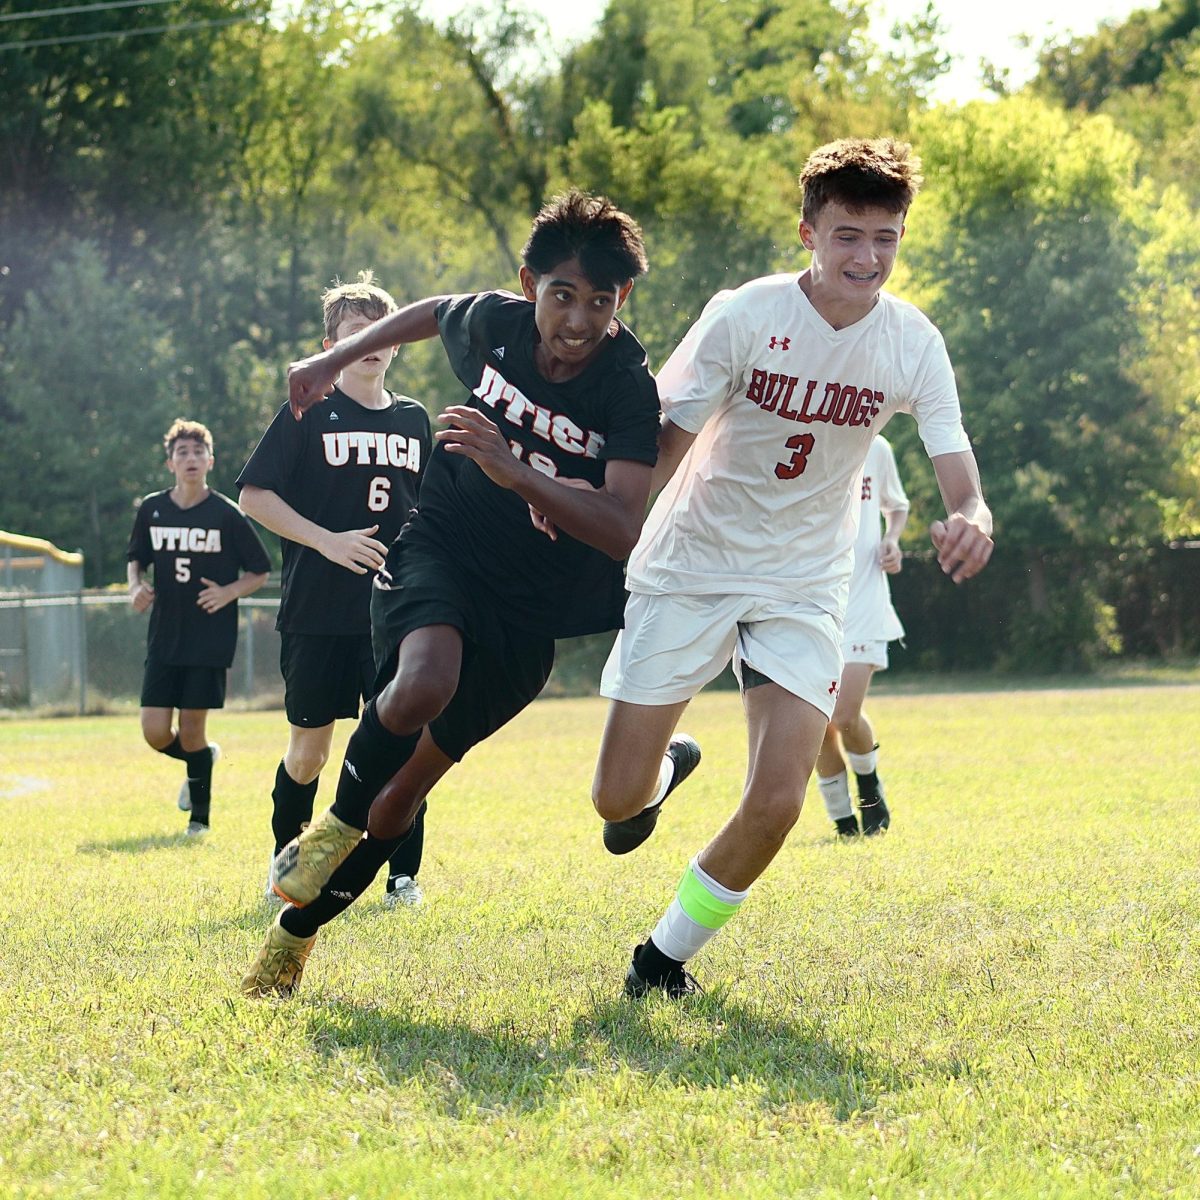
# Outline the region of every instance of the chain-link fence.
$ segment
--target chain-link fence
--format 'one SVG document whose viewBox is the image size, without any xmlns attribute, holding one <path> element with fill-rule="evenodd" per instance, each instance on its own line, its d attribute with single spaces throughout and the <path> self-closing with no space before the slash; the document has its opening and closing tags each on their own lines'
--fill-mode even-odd
<svg viewBox="0 0 1200 1200">
<path fill-rule="evenodd" d="M 85 591 L 0 597 L 0 707 L 79 712 L 98 711 L 116 703 L 138 702 L 145 658 L 148 614 L 134 612 L 124 591 Z M 274 628 L 279 599 L 254 597 L 240 600 L 237 652 L 228 677 L 227 701 L 254 707 L 282 705 L 282 684 L 279 673 L 279 637 Z"/>
<path fill-rule="evenodd" d="M 46 595 L 0 594 L 0 710 L 29 709 L 59 713 L 88 713 L 138 703 L 145 658 L 148 614 L 135 614 L 124 589 L 65 592 Z M 227 706 L 251 708 L 283 708 L 283 686 L 279 668 L 279 635 L 275 629 L 279 598 L 268 595 L 239 600 L 237 652 L 228 676 Z M 595 694 L 601 669 L 615 634 L 561 641 L 557 648 L 555 669 L 544 695 Z"/>
</svg>

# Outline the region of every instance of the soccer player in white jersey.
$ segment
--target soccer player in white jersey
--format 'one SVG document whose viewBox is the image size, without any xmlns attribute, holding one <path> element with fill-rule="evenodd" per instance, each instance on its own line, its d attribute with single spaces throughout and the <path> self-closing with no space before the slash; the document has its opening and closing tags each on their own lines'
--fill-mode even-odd
<svg viewBox="0 0 1200 1200">
<path fill-rule="evenodd" d="M 852 561 L 857 497 L 853 492 L 872 440 L 898 410 L 915 416 L 948 512 L 930 526 L 941 569 L 958 584 L 977 574 L 990 558 L 992 524 L 962 420 L 954 378 L 941 335 L 917 309 L 882 290 L 894 266 L 908 208 L 920 185 L 919 162 L 906 143 L 844 139 L 815 150 L 802 170 L 801 241 L 812 257 L 807 271 L 762 278 L 713 299 L 657 376 L 664 417 L 653 485 L 664 484 L 629 562 L 627 618 L 604 671 L 601 691 L 612 700 L 592 787 L 594 805 L 606 822 L 605 846 L 621 854 L 650 836 L 666 794 L 699 756 L 671 737 L 688 701 L 732 659 L 744 696 L 750 759 L 742 800 L 721 830 L 686 866 L 675 897 L 628 967 L 625 988 L 634 997 L 658 988 L 673 997 L 698 987 L 684 966 L 728 921 L 780 849 L 796 819 L 837 695 L 841 673 L 841 627 Z"/>
<path fill-rule="evenodd" d="M 891 445 L 880 435 L 872 441 L 861 477 L 861 508 L 842 638 L 843 669 L 834 710 L 815 764 L 819 789 L 839 837 L 856 837 L 860 832 L 867 837 L 886 831 L 891 818 L 877 770 L 877 746 L 874 729 L 863 707 L 874 672 L 888 667 L 888 642 L 904 636 L 904 629 L 892 604 L 886 575 L 901 571 L 902 557 L 899 540 L 907 520 L 909 503 L 897 470 Z M 860 813 L 856 817 L 849 790 L 847 760 L 855 774 Z"/>
</svg>

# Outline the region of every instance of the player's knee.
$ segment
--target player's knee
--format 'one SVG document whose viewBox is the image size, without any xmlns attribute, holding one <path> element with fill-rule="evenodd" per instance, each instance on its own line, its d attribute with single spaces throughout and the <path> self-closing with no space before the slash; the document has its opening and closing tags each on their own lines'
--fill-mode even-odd
<svg viewBox="0 0 1200 1200">
<path fill-rule="evenodd" d="M 603 774 L 598 770 L 593 781 L 592 792 L 592 801 L 597 814 L 606 821 L 621 821 L 636 815 L 643 809 L 651 798 L 650 793 L 652 784 L 642 786 L 627 780 L 622 780 Z"/>
<path fill-rule="evenodd" d="M 376 712 L 385 728 L 397 735 L 415 732 L 432 722 L 445 708 L 453 696 L 458 681 L 432 674 L 416 679 L 406 679 L 402 687 L 393 681 L 376 700 Z"/>
<path fill-rule="evenodd" d="M 835 707 L 830 723 L 833 729 L 840 735 L 844 737 L 847 733 L 852 733 L 859 722 L 859 709 L 850 707 L 844 708 Z"/>
<path fill-rule="evenodd" d="M 284 760 L 285 769 L 289 777 L 296 783 L 303 785 L 310 783 L 320 775 L 328 761 L 328 751 L 317 749 L 299 751 L 289 750 Z"/>
<path fill-rule="evenodd" d="M 145 741 L 152 749 L 159 750 L 166 748 L 172 742 L 172 733 L 170 720 L 164 720 L 143 714 L 140 722 L 142 735 Z"/>
</svg>

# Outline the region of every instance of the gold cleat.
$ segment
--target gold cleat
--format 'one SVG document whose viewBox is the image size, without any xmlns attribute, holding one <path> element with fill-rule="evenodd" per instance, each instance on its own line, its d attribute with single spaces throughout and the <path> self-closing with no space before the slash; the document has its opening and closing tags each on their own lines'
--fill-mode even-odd
<svg viewBox="0 0 1200 1200">
<path fill-rule="evenodd" d="M 333 815 L 332 809 L 326 811 L 280 851 L 273 861 L 270 882 L 274 892 L 296 907 L 303 907 L 317 898 L 325 884 L 362 838 L 364 832 L 348 825 Z"/>
<path fill-rule="evenodd" d="M 249 970 L 242 980 L 242 992 L 246 997 L 259 998 L 275 995 L 285 998 L 290 997 L 299 985 L 307 959 L 316 940 L 316 934 L 309 938 L 300 938 L 286 932 L 277 919 L 272 925 Z"/>
</svg>

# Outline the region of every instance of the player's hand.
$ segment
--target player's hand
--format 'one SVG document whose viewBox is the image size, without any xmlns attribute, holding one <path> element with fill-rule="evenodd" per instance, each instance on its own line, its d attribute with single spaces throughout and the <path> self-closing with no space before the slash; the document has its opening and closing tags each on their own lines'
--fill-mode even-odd
<svg viewBox="0 0 1200 1200">
<path fill-rule="evenodd" d="M 314 405 L 323 401 L 332 391 L 340 375 L 339 371 L 331 369 L 328 365 L 328 353 L 322 352 L 307 358 L 290 363 L 288 369 L 289 404 L 294 418 L 299 421 L 305 412 Z"/>
<path fill-rule="evenodd" d="M 991 556 L 994 544 L 992 538 L 977 524 L 969 520 L 960 513 L 955 513 L 944 521 L 934 521 L 930 527 L 930 537 L 937 552 L 939 566 L 957 584 L 975 576 L 984 568 Z"/>
<path fill-rule="evenodd" d="M 376 525 L 368 528 L 338 532 L 328 532 L 318 548 L 321 554 L 330 561 L 360 575 L 383 568 L 387 552 L 387 546 L 373 536 L 380 527 Z"/>
<path fill-rule="evenodd" d="M 902 553 L 898 542 L 893 538 L 885 538 L 880 542 L 879 557 L 880 566 L 885 573 L 892 574 L 898 574 L 902 568 Z"/>
<path fill-rule="evenodd" d="M 478 465 L 492 481 L 502 487 L 511 488 L 519 478 L 523 468 L 494 422 L 471 406 L 449 406 L 436 419 L 450 427 L 436 432 L 435 437 L 451 453 L 468 457 Z"/>
<path fill-rule="evenodd" d="M 530 504 L 529 509 L 531 521 L 535 529 L 545 534 L 553 541 L 557 540 L 558 531 L 554 521 L 538 510 L 534 505 Z M 572 478 L 554 477 L 555 483 L 578 490 L 599 490 L 585 480 Z"/>
<path fill-rule="evenodd" d="M 197 604 L 207 613 L 211 615 L 227 605 L 234 597 L 228 585 L 221 585 L 201 576 L 201 583 L 205 585 L 199 593 L 197 599 Z"/>
<path fill-rule="evenodd" d="M 155 595 L 153 587 L 147 582 L 143 580 L 130 592 L 131 605 L 135 612 L 140 613 L 144 612 L 150 608 L 154 601 Z"/>
</svg>

